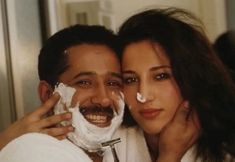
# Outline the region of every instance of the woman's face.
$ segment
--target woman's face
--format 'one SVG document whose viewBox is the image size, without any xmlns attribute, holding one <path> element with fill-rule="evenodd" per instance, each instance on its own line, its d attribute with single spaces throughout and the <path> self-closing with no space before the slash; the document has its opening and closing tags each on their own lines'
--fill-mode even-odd
<svg viewBox="0 0 235 162">
<path fill-rule="evenodd" d="M 124 51 L 122 63 L 124 82 L 124 92 L 126 101 L 134 118 L 139 125 L 146 133 L 151 134 L 158 134 L 166 125 L 173 117 L 177 109 L 183 100 L 178 86 L 173 76 L 171 66 L 169 60 L 166 55 L 164 49 L 158 44 L 146 40 L 130 44 L 126 47 Z"/>
</svg>

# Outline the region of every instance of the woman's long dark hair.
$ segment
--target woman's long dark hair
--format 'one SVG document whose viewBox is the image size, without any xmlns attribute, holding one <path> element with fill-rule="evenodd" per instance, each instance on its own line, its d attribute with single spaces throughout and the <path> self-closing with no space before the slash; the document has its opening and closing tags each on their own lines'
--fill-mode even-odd
<svg viewBox="0 0 235 162">
<path fill-rule="evenodd" d="M 198 20 L 191 14 L 184 10 L 173 8 L 168 9 L 154 9 L 145 11 L 137 14 L 129 18 L 120 28 L 118 35 L 123 43 L 122 46 L 124 51 L 126 46 L 134 42 L 145 40 L 149 40 L 154 43 L 158 43 L 164 48 L 172 66 L 173 74 L 184 98 L 190 102 L 190 106 L 197 111 L 202 129 L 202 132 L 197 142 L 196 149 L 196 157 L 202 158 L 203 162 L 222 162 L 227 154 L 229 153 L 234 156 L 235 116 L 235 89 L 233 81 L 221 62 L 215 54 L 210 43 L 201 28 Z M 133 120 L 130 121 L 130 114 L 125 114 L 124 124 L 133 124 Z"/>
</svg>

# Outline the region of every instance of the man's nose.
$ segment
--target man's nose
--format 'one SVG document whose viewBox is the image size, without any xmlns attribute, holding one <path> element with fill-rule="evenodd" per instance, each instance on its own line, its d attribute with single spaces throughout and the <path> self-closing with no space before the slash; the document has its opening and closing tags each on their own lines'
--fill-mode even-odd
<svg viewBox="0 0 235 162">
<path fill-rule="evenodd" d="M 109 91 L 105 85 L 99 85 L 101 86 L 97 87 L 95 95 L 92 99 L 92 102 L 95 103 L 99 104 L 104 107 L 106 107 L 110 106 L 112 102 L 110 96 L 111 98 Z"/>
</svg>

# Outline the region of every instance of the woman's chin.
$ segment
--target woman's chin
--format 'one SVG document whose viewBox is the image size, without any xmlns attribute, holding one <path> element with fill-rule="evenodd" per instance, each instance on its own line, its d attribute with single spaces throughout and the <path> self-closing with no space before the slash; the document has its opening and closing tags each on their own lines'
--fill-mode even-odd
<svg viewBox="0 0 235 162">
<path fill-rule="evenodd" d="M 147 134 L 152 135 L 156 135 L 160 133 L 162 129 L 163 128 L 158 128 L 154 127 L 156 128 L 150 127 L 152 128 L 146 128 L 142 130 Z"/>
</svg>

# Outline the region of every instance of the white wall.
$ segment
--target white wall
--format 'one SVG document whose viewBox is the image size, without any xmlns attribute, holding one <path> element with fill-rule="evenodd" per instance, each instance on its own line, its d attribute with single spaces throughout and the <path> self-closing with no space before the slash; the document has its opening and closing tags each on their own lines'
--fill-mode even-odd
<svg viewBox="0 0 235 162">
<path fill-rule="evenodd" d="M 171 7 L 175 7 L 182 8 L 188 10 L 194 14 L 202 20 L 205 25 L 206 29 L 206 33 L 212 42 L 216 37 L 222 33 L 227 29 L 226 22 L 226 18 L 225 1 L 217 0 L 117 0 L 106 0 L 101 3 L 106 3 L 107 7 L 108 6 L 107 11 L 115 15 L 115 23 L 117 27 L 117 29 L 120 25 L 126 18 L 135 13 L 143 10 L 147 8 L 151 8 L 156 7 L 160 8 Z"/>
<path fill-rule="evenodd" d="M 150 8 L 156 7 L 156 8 L 175 7 L 190 9 L 193 12 L 197 12 L 198 10 L 198 1 L 192 0 L 150 0 L 121 0 L 119 1 L 111 0 L 113 4 L 114 8 L 113 10 L 116 15 L 117 21 L 117 25 L 119 26 L 126 18 L 135 13 L 141 11 L 145 9 Z"/>
<path fill-rule="evenodd" d="M 5 27 L 6 27 L 6 16 L 4 10 L 1 10 L 0 15 L 0 131 L 6 127 L 10 124 L 13 119 L 14 121 L 15 115 L 14 117 L 15 113 L 13 111 L 14 101 L 13 96 L 13 91 L 11 81 L 11 74 L 9 73 L 11 69 L 7 63 L 7 62 L 10 59 L 8 54 L 9 54 L 7 46 L 8 42 L 9 41 L 3 38 L 6 38 L 8 33 Z M 6 4 L 2 1 L 1 0 L 0 7 L 1 9 Z"/>
<path fill-rule="evenodd" d="M 38 0 L 7 0 L 8 11 L 9 29 L 10 34 L 9 36 L 10 42 L 11 58 L 13 79 L 14 87 L 15 99 L 17 114 L 18 118 L 23 116 L 27 112 L 31 111 L 40 105 L 37 93 L 38 78 L 37 69 L 37 59 L 40 47 L 41 47 L 41 35 L 39 19 Z"/>
<path fill-rule="evenodd" d="M 56 31 L 66 27 L 68 17 L 67 16 L 66 5 L 69 3 L 76 3 L 78 4 L 97 1 L 100 2 L 100 12 L 109 16 L 114 19 L 111 21 L 114 23 L 113 26 L 115 31 L 125 19 L 131 15 L 146 8 L 155 6 L 158 7 L 167 7 L 171 6 L 190 9 L 193 12 L 198 12 L 198 4 L 198 0 L 144 0 L 49 0 L 51 1 L 47 1 L 49 6 L 50 16 L 51 27 L 52 33 L 56 32 Z"/>
<path fill-rule="evenodd" d="M 231 30 L 235 30 L 235 17 L 234 19 L 235 11 L 235 1 L 233 0 L 226 0 L 227 8 L 227 13 L 226 11 L 227 15 L 227 17 L 228 23 L 227 21 L 228 27 L 228 29 Z"/>
<path fill-rule="evenodd" d="M 225 1 L 221 0 L 52 0 L 48 2 L 54 1 L 54 8 L 52 5 L 52 10 L 56 9 L 56 13 L 54 18 L 51 19 L 57 21 L 58 26 L 56 27 L 59 29 L 66 27 L 66 4 L 71 3 L 75 3 L 75 2 L 79 3 L 83 2 L 100 1 L 100 15 L 106 15 L 112 19 L 112 23 L 111 28 L 116 31 L 122 22 L 128 17 L 132 15 L 137 12 L 141 11 L 147 8 L 151 8 L 156 7 L 160 8 L 171 7 L 175 7 L 182 8 L 188 10 L 193 13 L 202 20 L 205 25 L 206 29 L 205 29 L 208 36 L 211 41 L 214 41 L 215 38 L 222 33 L 227 30 L 226 21 L 226 14 Z M 102 22 L 99 23 L 102 25 Z"/>
</svg>

